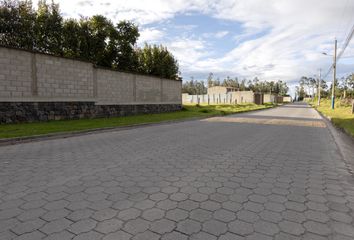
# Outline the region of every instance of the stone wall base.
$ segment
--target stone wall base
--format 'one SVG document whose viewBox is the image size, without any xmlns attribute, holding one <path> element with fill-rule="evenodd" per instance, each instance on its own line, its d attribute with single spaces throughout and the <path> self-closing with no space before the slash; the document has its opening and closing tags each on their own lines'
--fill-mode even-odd
<svg viewBox="0 0 354 240">
<path fill-rule="evenodd" d="M 97 105 L 93 102 L 0 102 L 0 123 L 11 123 L 32 122 L 41 121 L 58 120 L 71 119 L 94 118 L 114 117 L 152 113 L 159 113 L 177 111 L 182 109 L 182 104 L 149 104 L 127 105 Z"/>
</svg>

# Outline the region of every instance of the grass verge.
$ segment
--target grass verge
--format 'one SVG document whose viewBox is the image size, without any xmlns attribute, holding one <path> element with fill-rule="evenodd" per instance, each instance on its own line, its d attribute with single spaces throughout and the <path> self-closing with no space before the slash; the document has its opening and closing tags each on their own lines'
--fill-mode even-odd
<svg viewBox="0 0 354 240">
<path fill-rule="evenodd" d="M 342 129 L 346 132 L 353 137 L 354 137 L 354 114 L 351 114 L 351 106 L 348 104 L 344 104 L 339 101 L 336 102 L 334 111 L 331 108 L 331 100 L 326 99 L 322 99 L 319 108 L 316 101 L 312 102 L 310 102 L 311 105 L 324 115 L 328 117 L 332 121 L 334 125 Z"/>
<path fill-rule="evenodd" d="M 24 137 L 42 135 L 57 133 L 77 132 L 81 131 L 105 128 L 125 126 L 149 123 L 154 123 L 192 118 L 198 118 L 216 116 L 236 113 L 269 108 L 276 106 L 271 104 L 260 105 L 250 104 L 241 104 L 239 105 L 203 105 L 199 106 L 193 105 L 185 105 L 181 111 L 168 113 L 154 114 L 148 114 L 122 117 L 102 118 L 89 119 L 69 120 L 65 120 L 42 122 L 29 123 L 9 124 L 4 124 L 0 125 L 0 138 L 7 138 Z"/>
</svg>

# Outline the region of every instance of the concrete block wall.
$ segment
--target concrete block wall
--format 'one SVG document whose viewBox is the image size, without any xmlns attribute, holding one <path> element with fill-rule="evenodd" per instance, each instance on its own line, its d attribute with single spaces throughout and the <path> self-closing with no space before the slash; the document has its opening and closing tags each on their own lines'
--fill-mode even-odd
<svg viewBox="0 0 354 240">
<path fill-rule="evenodd" d="M 36 76 L 37 80 L 37 85 L 38 97 L 47 99 L 54 98 L 75 98 L 76 100 L 85 99 L 91 99 L 94 97 L 93 69 L 91 63 L 62 58 L 41 54 L 34 54 L 36 62 L 36 68 L 37 72 Z"/>
<path fill-rule="evenodd" d="M 0 48 L 0 99 L 27 98 L 32 96 L 32 91 L 33 85 L 32 81 L 33 67 L 32 65 L 33 61 L 33 54 L 25 51 L 16 50 L 5 48 Z"/>
<path fill-rule="evenodd" d="M 140 76 L 140 77 L 136 79 L 136 102 L 141 103 L 145 102 L 148 103 L 157 103 L 162 102 L 162 79 L 154 77 L 146 76 Z"/>
<path fill-rule="evenodd" d="M 108 69 L 96 68 L 91 63 L 82 61 L 48 55 L 10 48 L 0 47 L 0 102 L 32 102 L 43 101 L 47 102 L 62 101 L 92 101 L 99 105 L 108 104 L 163 104 L 167 103 L 176 104 L 181 104 L 181 81 L 179 81 L 150 76 L 116 71 Z"/>
<path fill-rule="evenodd" d="M 181 102 L 182 100 L 181 92 L 176 91 L 176 89 L 181 89 L 182 83 L 182 81 L 172 81 L 164 79 L 162 79 L 162 102 L 167 103 L 172 103 Z"/>
<path fill-rule="evenodd" d="M 113 104 L 117 103 L 124 104 L 131 104 L 135 102 L 135 95 L 134 91 L 135 85 L 136 75 L 103 69 L 96 69 L 97 85 L 97 103 L 101 105 L 108 104 Z"/>
</svg>

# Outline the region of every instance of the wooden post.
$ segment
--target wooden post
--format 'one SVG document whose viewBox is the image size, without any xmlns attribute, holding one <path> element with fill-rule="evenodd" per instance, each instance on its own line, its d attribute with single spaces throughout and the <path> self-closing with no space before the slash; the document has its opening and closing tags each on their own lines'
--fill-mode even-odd
<svg viewBox="0 0 354 240">
<path fill-rule="evenodd" d="M 354 100 L 352 100 L 352 111 L 351 111 L 353 115 L 354 113 Z"/>
</svg>

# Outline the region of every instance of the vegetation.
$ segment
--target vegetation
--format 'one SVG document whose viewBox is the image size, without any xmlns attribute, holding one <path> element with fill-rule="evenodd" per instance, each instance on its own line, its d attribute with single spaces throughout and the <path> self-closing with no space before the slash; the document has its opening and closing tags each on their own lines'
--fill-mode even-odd
<svg viewBox="0 0 354 240">
<path fill-rule="evenodd" d="M 241 91 L 251 90 L 255 92 L 264 93 L 272 93 L 277 94 L 283 96 L 287 95 L 289 89 L 286 83 L 281 81 L 260 81 L 257 77 L 252 80 L 245 80 L 247 79 L 240 80 L 236 77 L 233 79 L 229 77 L 225 78 L 221 83 L 219 79 L 214 79 L 213 73 L 210 73 L 207 79 L 207 87 L 206 88 L 204 81 L 195 81 L 193 78 L 189 81 L 184 82 L 182 89 L 182 93 L 188 93 L 192 95 L 201 94 L 207 94 L 207 88 L 208 87 L 219 86 L 232 87 L 237 89 Z"/>
<path fill-rule="evenodd" d="M 109 118 L 86 119 L 76 120 L 67 120 L 43 122 L 31 123 L 0 125 L 0 138 L 9 138 L 30 136 L 68 132 L 73 132 L 103 128 L 126 126 L 138 124 L 162 122 L 175 120 L 195 118 L 208 117 L 242 112 L 263 109 L 275 106 L 271 104 L 262 105 L 250 104 L 242 104 L 240 105 L 216 105 L 202 106 L 190 105 L 184 106 L 182 111 L 168 113 L 154 114 Z"/>
<path fill-rule="evenodd" d="M 306 97 L 313 98 L 318 95 L 318 88 L 319 84 L 317 79 L 310 77 L 303 76 L 299 81 L 299 84 L 296 88 L 296 95 L 298 100 L 302 100 Z M 336 98 L 345 99 L 354 98 L 354 74 L 350 74 L 346 76 L 339 79 L 336 79 L 335 84 L 335 94 Z M 328 87 L 325 81 L 321 79 L 321 97 L 326 98 L 331 97 L 332 84 Z"/>
<path fill-rule="evenodd" d="M 349 134 L 354 137 L 354 114 L 351 114 L 351 106 L 350 101 L 345 100 L 339 101 L 336 102 L 334 111 L 331 108 L 331 100 L 327 99 L 322 99 L 319 107 L 318 108 L 316 98 L 314 101 L 310 102 L 312 106 L 313 106 L 320 112 L 331 119 L 332 122 L 338 127 L 345 130 Z"/>
<path fill-rule="evenodd" d="M 0 45 L 41 52 L 55 55 L 74 58 L 89 61 L 99 66 L 140 73 L 145 73 L 172 79 L 178 79 L 178 64 L 175 58 L 165 47 L 159 46 L 151 46 L 147 45 L 142 49 L 136 48 L 136 43 L 139 37 L 139 32 L 138 28 L 134 23 L 127 21 L 121 21 L 116 24 L 100 14 L 88 18 L 83 16 L 80 20 L 72 19 L 64 19 L 60 12 L 59 5 L 54 3 L 47 4 L 45 0 L 39 0 L 37 10 L 34 10 L 31 1 L 21 0 L 0 0 Z"/>
</svg>

